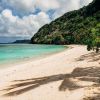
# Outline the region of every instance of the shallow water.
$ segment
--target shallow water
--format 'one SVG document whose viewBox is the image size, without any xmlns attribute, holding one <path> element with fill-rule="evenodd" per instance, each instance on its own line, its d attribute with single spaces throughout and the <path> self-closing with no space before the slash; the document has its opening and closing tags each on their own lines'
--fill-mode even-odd
<svg viewBox="0 0 100 100">
<path fill-rule="evenodd" d="M 64 50 L 66 47 L 59 45 L 39 45 L 33 44 L 35 45 L 31 44 L 0 44 L 0 62 L 1 64 L 4 63 L 11 61 L 19 60 L 19 61 L 25 58 L 32 58 L 30 57 L 34 58 L 41 57 L 41 56 L 49 54 L 58 52 Z"/>
</svg>

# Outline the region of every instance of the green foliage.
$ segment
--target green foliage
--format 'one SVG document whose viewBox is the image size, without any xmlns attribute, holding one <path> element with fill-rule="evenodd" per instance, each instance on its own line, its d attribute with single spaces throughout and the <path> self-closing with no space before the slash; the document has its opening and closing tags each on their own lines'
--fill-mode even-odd
<svg viewBox="0 0 100 100">
<path fill-rule="evenodd" d="M 97 24 L 96 27 L 92 28 L 91 31 L 91 37 L 90 35 L 89 40 L 87 48 L 89 51 L 93 49 L 94 50 L 95 49 L 97 53 L 99 51 L 100 45 L 100 24 Z"/>
<path fill-rule="evenodd" d="M 65 14 L 59 18 L 55 20 L 49 24 L 44 25 L 42 28 L 40 28 L 38 32 L 32 37 L 31 42 L 34 43 L 38 43 L 42 44 L 40 43 L 47 44 L 88 44 L 97 45 L 99 40 L 97 36 L 98 36 L 97 34 L 99 34 L 100 36 L 100 28 L 98 28 L 100 25 L 100 0 L 93 0 L 93 2 L 89 4 L 89 5 L 78 10 L 72 11 Z M 95 37 L 96 34 L 96 38 Z"/>
</svg>

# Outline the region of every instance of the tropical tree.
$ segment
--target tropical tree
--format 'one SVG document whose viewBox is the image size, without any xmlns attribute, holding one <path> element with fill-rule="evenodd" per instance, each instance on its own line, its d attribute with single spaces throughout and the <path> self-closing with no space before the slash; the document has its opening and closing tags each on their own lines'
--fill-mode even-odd
<svg viewBox="0 0 100 100">
<path fill-rule="evenodd" d="M 90 34 L 88 41 L 87 50 L 89 50 L 89 51 L 93 49 L 94 50 L 96 50 L 96 52 L 99 52 L 100 44 L 100 23 L 98 24 L 97 25 L 94 29 L 93 27 L 91 31 L 91 36 Z"/>
</svg>

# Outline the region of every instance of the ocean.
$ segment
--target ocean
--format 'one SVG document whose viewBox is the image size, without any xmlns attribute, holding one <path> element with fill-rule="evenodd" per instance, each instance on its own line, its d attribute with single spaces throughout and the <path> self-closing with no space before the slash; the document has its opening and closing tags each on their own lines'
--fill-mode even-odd
<svg viewBox="0 0 100 100">
<path fill-rule="evenodd" d="M 0 44 L 0 64 L 8 62 L 12 61 L 11 62 L 18 60 L 16 61 L 18 61 L 22 60 L 26 58 L 35 58 L 33 59 L 40 57 L 44 55 L 48 55 L 54 53 L 62 51 L 66 49 L 66 47 L 61 45 L 44 45 L 30 44 Z"/>
</svg>

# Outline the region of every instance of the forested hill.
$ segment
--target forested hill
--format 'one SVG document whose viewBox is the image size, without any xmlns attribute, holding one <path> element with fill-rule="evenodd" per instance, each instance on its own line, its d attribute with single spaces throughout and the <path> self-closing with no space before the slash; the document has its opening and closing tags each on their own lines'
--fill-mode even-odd
<svg viewBox="0 0 100 100">
<path fill-rule="evenodd" d="M 75 43 L 80 44 L 87 44 L 88 40 L 88 38 L 92 35 L 93 29 L 98 29 L 100 29 L 100 0 L 93 0 L 93 2 L 89 4 L 89 5 L 82 8 L 78 10 L 72 11 L 65 14 L 59 18 L 55 20 L 49 24 L 47 24 L 40 28 L 38 32 L 32 37 L 31 41 L 32 43 L 47 44 L 71 44 Z M 99 30 L 99 34 L 100 34 L 100 30 Z"/>
</svg>

